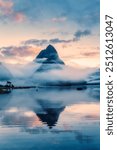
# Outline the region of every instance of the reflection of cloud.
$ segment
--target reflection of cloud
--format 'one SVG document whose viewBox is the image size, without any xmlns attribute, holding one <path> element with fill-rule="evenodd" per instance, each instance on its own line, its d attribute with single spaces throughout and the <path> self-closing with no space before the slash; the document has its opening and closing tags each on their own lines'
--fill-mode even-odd
<svg viewBox="0 0 117 150">
<path fill-rule="evenodd" d="M 99 115 L 87 115 L 83 117 L 85 118 L 83 119 L 88 119 L 95 120 L 99 120 Z"/>
<path fill-rule="evenodd" d="M 76 141 L 77 139 L 80 143 L 84 143 L 82 142 L 87 143 L 91 143 L 94 139 L 94 137 L 93 136 L 85 135 L 84 136 L 81 132 L 77 132 L 75 133 L 76 135 Z"/>
<path fill-rule="evenodd" d="M 35 114 L 34 112 L 30 111 L 22 110 L 15 107 L 13 108 L 11 108 L 5 111 L 3 112 L 5 113 L 2 113 L 1 121 L 3 125 L 10 125 L 17 126 L 15 125 L 22 126 L 32 127 L 37 126 L 41 126 L 42 124 L 38 119 L 38 118 Z"/>
<path fill-rule="evenodd" d="M 87 118 L 89 117 L 93 119 L 98 119 L 99 121 L 99 105 L 97 104 L 77 104 L 70 106 L 65 109 L 65 114 L 66 112 L 70 114 L 69 115 L 77 114 L 76 115 L 78 116 L 79 120 L 82 120 L 83 118 L 87 119 L 85 118 L 89 119 Z"/>
<path fill-rule="evenodd" d="M 23 127 L 22 132 L 27 132 L 31 134 L 37 134 L 42 133 L 45 134 L 43 133 L 47 134 L 48 133 L 48 129 L 45 129 L 41 127 L 35 127 L 31 128 L 27 127 L 28 128 L 24 128 Z M 50 133 L 57 134 L 70 133 L 74 133 L 77 131 L 75 130 L 67 130 L 61 129 L 57 129 L 53 128 L 55 129 L 49 130 Z"/>
</svg>

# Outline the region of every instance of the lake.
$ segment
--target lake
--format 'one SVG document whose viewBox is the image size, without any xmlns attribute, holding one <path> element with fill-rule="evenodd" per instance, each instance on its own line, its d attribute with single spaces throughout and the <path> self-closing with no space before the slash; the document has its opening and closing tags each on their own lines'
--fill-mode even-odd
<svg viewBox="0 0 117 150">
<path fill-rule="evenodd" d="M 86 88 L 77 90 L 76 87 L 68 88 L 48 87 L 44 88 L 32 89 L 18 89 L 14 90 L 9 94 L 0 95 L 0 150 L 65 150 L 63 149 L 70 150 L 100 150 L 100 113 L 99 115 L 100 107 L 100 86 L 89 86 Z"/>
</svg>

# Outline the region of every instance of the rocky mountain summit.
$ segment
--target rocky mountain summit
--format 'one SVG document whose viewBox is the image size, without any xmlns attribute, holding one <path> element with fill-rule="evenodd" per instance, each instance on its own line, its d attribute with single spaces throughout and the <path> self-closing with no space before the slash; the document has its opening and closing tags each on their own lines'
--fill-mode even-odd
<svg viewBox="0 0 117 150">
<path fill-rule="evenodd" d="M 47 48 L 41 51 L 36 58 L 37 62 L 39 58 L 40 59 L 45 58 L 47 59 L 42 63 L 49 64 L 63 64 L 64 66 L 64 62 L 60 59 L 56 49 L 51 45 L 48 45 Z"/>
<path fill-rule="evenodd" d="M 60 59 L 60 58 L 58 54 L 56 49 L 51 45 L 48 45 L 46 49 L 42 50 L 37 56 L 35 60 L 35 62 L 39 63 L 43 63 L 42 64 L 37 70 L 37 72 L 40 71 L 46 71 L 54 69 L 62 69 L 62 66 L 66 64 Z"/>
</svg>

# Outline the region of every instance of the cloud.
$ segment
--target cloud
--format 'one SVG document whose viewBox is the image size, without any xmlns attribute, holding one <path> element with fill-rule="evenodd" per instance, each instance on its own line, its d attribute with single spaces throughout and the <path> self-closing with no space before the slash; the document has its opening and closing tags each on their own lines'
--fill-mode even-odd
<svg viewBox="0 0 117 150">
<path fill-rule="evenodd" d="M 25 57 L 26 56 L 27 57 L 35 54 L 38 50 L 33 47 L 29 46 L 18 46 L 20 47 L 16 46 L 11 46 L 7 47 L 4 47 L 0 48 L 0 51 L 3 57 L 4 56 L 11 57 L 9 56 L 13 57 L 11 56 L 16 56 Z"/>
<path fill-rule="evenodd" d="M 31 45 L 40 46 L 44 46 L 42 45 L 48 44 L 48 40 L 44 39 L 40 40 L 36 39 L 28 39 L 30 40 L 23 41 L 22 44 L 27 45 Z"/>
<path fill-rule="evenodd" d="M 5 0 L 7 1 L 1 0 L 0 1 L 0 18 L 2 16 L 6 16 L 12 13 L 13 2 L 10 0 Z"/>
<path fill-rule="evenodd" d="M 55 39 L 50 39 L 49 42 L 53 44 L 62 43 L 68 43 L 72 40 L 62 40 L 58 38 L 53 38 Z"/>
<path fill-rule="evenodd" d="M 75 22 L 79 25 L 81 25 L 84 27 L 90 26 L 88 27 L 91 28 L 94 26 L 99 25 L 100 19 L 100 0 L 89 0 L 91 1 L 83 0 L 77 0 L 71 1 L 73 0 L 67 0 L 68 4 L 68 9 L 66 9 L 66 13 L 64 15 L 68 18 Z"/>
<path fill-rule="evenodd" d="M 81 53 L 81 55 L 87 57 L 91 57 L 99 55 L 99 51 L 95 51 L 97 52 L 87 52 Z"/>
<path fill-rule="evenodd" d="M 100 12 L 100 0 L 89 0 L 91 1 L 83 0 L 64 0 L 64 4 L 62 0 L 57 1 L 53 0 L 32 0 L 34 1 L 28 0 L 29 1 L 24 0 L 20 1 L 22 0 L 0 0 L 0 5 L 1 3 L 2 8 L 5 7 L 5 9 L 9 7 L 13 12 L 13 14 L 20 12 L 21 13 L 27 18 L 27 20 L 31 22 L 31 23 L 44 20 L 50 20 L 53 22 L 62 23 L 60 22 L 65 22 L 65 21 L 69 23 L 71 21 L 72 21 L 79 25 L 79 24 L 85 26 L 85 27 L 88 25 L 90 27 L 94 26 L 98 24 L 99 24 Z M 12 17 L 11 20 L 12 22 Z"/>
<path fill-rule="evenodd" d="M 20 23 L 25 21 L 26 20 L 26 16 L 22 13 L 19 12 L 15 14 L 14 17 L 13 17 L 15 22 Z"/>
<path fill-rule="evenodd" d="M 3 9 L 1 8 L 6 9 L 12 8 L 13 4 L 14 3 L 10 0 L 5 0 L 7 1 L 3 0 L 0 0 L 0 8 Z"/>
<path fill-rule="evenodd" d="M 31 39 L 21 42 L 23 45 L 27 46 L 31 45 L 36 46 L 43 46 L 47 45 L 51 43 L 52 44 L 66 43 L 72 42 L 71 41 L 73 40 L 65 40 L 57 38 L 55 38 L 48 40 L 44 39 L 40 40 L 36 39 Z"/>
<path fill-rule="evenodd" d="M 79 38 L 87 36 L 91 35 L 91 31 L 89 30 L 85 30 L 83 31 L 79 30 L 74 34 L 76 40 L 77 39 L 81 39 Z"/>
<path fill-rule="evenodd" d="M 82 37 L 85 37 L 91 35 L 91 31 L 86 29 L 84 30 L 79 30 L 77 31 L 73 34 L 73 38 L 67 40 L 65 39 L 57 38 L 47 39 L 49 40 L 45 39 L 31 39 L 24 41 L 21 42 L 19 46 L 15 46 L 1 47 L 0 50 L 0 54 L 2 57 L 5 56 L 9 57 L 10 55 L 11 57 L 14 56 L 23 57 L 28 56 L 26 57 L 30 56 L 33 56 L 39 52 L 42 48 L 47 46 L 47 45 L 51 44 L 55 45 L 56 44 L 64 44 L 64 49 L 65 48 L 65 44 L 66 45 L 72 42 L 76 42 L 80 40 L 81 40 Z M 19 16 L 16 18 L 17 22 L 23 21 L 22 20 L 22 16 L 20 13 Z M 93 51 L 93 53 L 92 52 L 90 53 L 86 53 L 82 54 L 83 56 L 86 55 L 84 56 L 89 56 L 89 55 L 91 56 L 95 55 Z"/>
<path fill-rule="evenodd" d="M 11 0 L 3 0 L 5 1 L 1 0 L 0 1 L 0 19 L 2 22 L 6 22 L 7 23 L 9 21 L 15 21 L 13 22 L 19 23 L 23 22 L 26 18 L 25 14 L 22 13 L 24 12 L 16 11 L 15 12 L 14 7 L 15 3 Z"/>
<path fill-rule="evenodd" d="M 53 21 L 51 22 L 59 23 L 64 22 L 68 19 L 65 17 L 61 17 L 59 18 L 54 18 L 50 19 Z"/>
<path fill-rule="evenodd" d="M 78 30 L 75 34 L 74 32 L 74 37 L 71 39 L 66 40 L 58 38 L 48 39 L 50 40 L 42 39 L 43 40 L 35 39 L 30 39 L 22 42 L 22 44 L 27 46 L 28 45 L 43 46 L 44 46 L 51 43 L 52 44 L 67 43 L 68 43 L 80 40 L 81 38 L 87 36 L 91 35 L 91 31 L 89 30 L 83 30 L 85 31 Z"/>
</svg>

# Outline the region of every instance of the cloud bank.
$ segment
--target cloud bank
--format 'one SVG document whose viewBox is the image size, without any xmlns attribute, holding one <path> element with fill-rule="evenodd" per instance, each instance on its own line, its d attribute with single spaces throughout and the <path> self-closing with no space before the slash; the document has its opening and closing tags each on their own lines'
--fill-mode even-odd
<svg viewBox="0 0 117 150">
<path fill-rule="evenodd" d="M 13 21 L 13 19 L 19 23 L 21 20 L 21 22 L 25 21 L 25 19 L 31 22 L 33 22 L 42 21 L 45 17 L 45 15 L 47 20 L 50 20 L 50 22 L 57 23 L 63 23 L 63 22 L 71 20 L 79 24 L 86 26 L 88 25 L 93 26 L 100 22 L 99 21 L 100 1 L 98 0 L 89 0 L 91 1 L 83 0 L 64 0 L 64 4 L 62 0 L 57 1 L 53 0 L 47 0 L 49 1 L 43 0 L 27 0 L 29 1 L 23 0 L 0 0 L 0 8 L 2 13 L 1 14 L 2 21 L 6 20 L 7 21 Z M 13 17 L 14 15 L 14 19 Z"/>
</svg>

